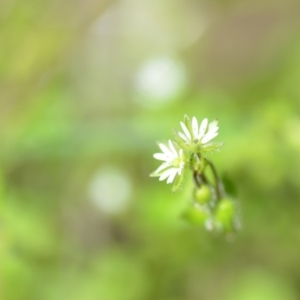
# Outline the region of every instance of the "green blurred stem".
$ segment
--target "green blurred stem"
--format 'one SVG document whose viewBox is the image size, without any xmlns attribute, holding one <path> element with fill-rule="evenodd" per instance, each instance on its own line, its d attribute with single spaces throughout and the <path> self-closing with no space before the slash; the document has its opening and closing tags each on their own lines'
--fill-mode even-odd
<svg viewBox="0 0 300 300">
<path fill-rule="evenodd" d="M 211 161 L 206 158 L 204 158 L 205 165 L 204 170 L 203 170 L 199 172 L 198 170 L 194 170 L 193 174 L 194 182 L 199 189 L 202 183 L 207 184 L 209 184 L 209 181 L 206 176 L 204 172 L 206 166 L 209 166 L 212 172 L 214 178 L 215 184 L 216 195 L 218 200 L 220 200 L 225 197 L 222 183 L 219 177 L 216 169 L 214 165 Z M 201 161 L 201 157 L 200 153 L 196 153 L 195 156 L 199 163 Z"/>
<path fill-rule="evenodd" d="M 202 183 L 207 184 L 208 184 L 208 180 L 204 173 L 200 173 L 196 170 L 194 170 L 193 175 L 194 181 L 197 187 L 200 188 Z"/>
<path fill-rule="evenodd" d="M 214 177 L 215 181 L 216 193 L 218 201 L 219 200 L 225 196 L 223 188 L 222 183 L 219 177 L 215 167 L 213 163 L 209 160 L 205 158 L 205 160 L 208 166 L 210 167 Z"/>
<path fill-rule="evenodd" d="M 193 175 L 194 181 L 197 187 L 200 188 L 202 183 L 206 184 L 210 183 L 209 182 L 207 178 L 203 172 L 199 172 L 199 170 L 195 169 L 193 173 Z M 201 158 L 200 153 L 198 153 L 194 155 L 194 156 L 199 164 L 201 162 Z"/>
</svg>

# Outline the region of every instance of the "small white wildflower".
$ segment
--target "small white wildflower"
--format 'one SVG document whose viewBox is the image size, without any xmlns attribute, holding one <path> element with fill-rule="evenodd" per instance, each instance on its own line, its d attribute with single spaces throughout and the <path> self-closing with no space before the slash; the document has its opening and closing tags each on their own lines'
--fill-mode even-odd
<svg viewBox="0 0 300 300">
<path fill-rule="evenodd" d="M 184 133 L 178 132 L 178 134 L 187 144 L 198 143 L 198 142 L 202 145 L 206 144 L 218 135 L 218 129 L 219 129 L 217 120 L 212 121 L 209 125 L 208 123 L 208 119 L 206 118 L 202 121 L 200 126 L 198 126 L 198 122 L 196 118 L 194 117 L 193 116 L 192 121 L 191 127 L 189 130 L 188 128 L 184 122 L 180 122 L 182 128 Z"/>
<path fill-rule="evenodd" d="M 164 143 L 159 143 L 159 146 L 162 151 L 162 153 L 156 153 L 153 155 L 155 159 L 159 160 L 164 161 L 160 167 L 154 172 L 150 175 L 159 177 L 160 182 L 161 181 L 167 179 L 167 184 L 172 183 L 177 175 L 181 176 L 184 166 L 184 162 L 183 151 L 184 150 L 180 149 L 177 151 L 174 145 L 171 140 L 169 140 L 168 145 L 162 144 Z"/>
</svg>

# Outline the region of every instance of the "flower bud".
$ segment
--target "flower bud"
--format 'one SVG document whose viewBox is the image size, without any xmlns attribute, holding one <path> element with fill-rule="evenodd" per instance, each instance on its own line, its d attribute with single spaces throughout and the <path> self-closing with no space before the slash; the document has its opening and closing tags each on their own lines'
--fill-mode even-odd
<svg viewBox="0 0 300 300">
<path fill-rule="evenodd" d="M 233 230 L 233 222 L 235 217 L 235 213 L 236 211 L 234 203 L 231 199 L 227 198 L 223 198 L 218 204 L 216 209 L 215 216 L 216 225 L 222 229 L 226 231 L 230 231 Z"/>
<path fill-rule="evenodd" d="M 191 207 L 184 213 L 184 217 L 187 221 L 193 225 L 204 225 L 207 220 L 209 217 L 209 212 L 204 207 L 197 204 L 196 204 Z"/>
<path fill-rule="evenodd" d="M 194 193 L 194 197 L 196 201 L 200 204 L 205 204 L 209 203 L 212 198 L 212 194 L 211 190 L 208 185 L 203 185 L 199 188 L 195 189 Z"/>
</svg>

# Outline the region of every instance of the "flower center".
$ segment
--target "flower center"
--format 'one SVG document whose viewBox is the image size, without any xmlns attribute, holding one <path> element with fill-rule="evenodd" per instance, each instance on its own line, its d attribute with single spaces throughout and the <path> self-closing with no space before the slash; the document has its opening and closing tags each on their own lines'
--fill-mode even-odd
<svg viewBox="0 0 300 300">
<path fill-rule="evenodd" d="M 172 165 L 176 168 L 180 168 L 181 167 L 182 159 L 179 157 L 177 158 L 172 161 Z"/>
</svg>

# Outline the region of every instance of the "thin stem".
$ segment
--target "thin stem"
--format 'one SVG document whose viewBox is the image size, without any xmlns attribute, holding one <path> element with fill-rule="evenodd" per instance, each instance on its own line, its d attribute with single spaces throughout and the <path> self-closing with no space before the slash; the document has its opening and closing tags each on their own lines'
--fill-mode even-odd
<svg viewBox="0 0 300 300">
<path fill-rule="evenodd" d="M 208 184 L 209 182 L 207 178 L 204 173 L 200 173 L 199 176 L 201 179 L 203 183 Z"/>
<path fill-rule="evenodd" d="M 193 175 L 194 180 L 197 187 L 200 188 L 202 183 L 207 184 L 208 184 L 208 180 L 207 178 L 203 172 L 199 172 L 198 170 L 194 170 Z M 201 157 L 200 153 L 195 153 L 194 156 L 199 164 L 200 162 L 201 164 Z"/>
<path fill-rule="evenodd" d="M 199 188 L 201 185 L 200 181 L 199 183 L 198 173 L 195 169 L 193 173 L 193 178 L 196 186 Z"/>
<path fill-rule="evenodd" d="M 222 184 L 215 167 L 211 161 L 205 158 L 206 161 L 208 165 L 211 169 L 215 180 L 216 192 L 218 200 L 220 200 L 223 196 L 224 198 L 224 192 Z"/>
<path fill-rule="evenodd" d="M 214 177 L 215 183 L 215 187 L 217 199 L 220 200 L 225 196 L 224 194 L 224 190 L 222 184 L 222 183 L 219 177 L 216 169 L 212 162 L 206 158 L 204 158 L 206 164 L 210 167 Z M 204 172 L 204 170 L 201 172 L 196 171 L 198 170 L 194 170 L 193 175 L 194 181 L 197 187 L 200 188 L 202 183 L 207 184 L 209 184 L 209 181 Z M 201 157 L 200 153 L 196 153 L 195 155 L 196 159 L 200 162 L 201 161 Z"/>
<path fill-rule="evenodd" d="M 195 169 L 193 173 L 193 178 L 195 183 L 198 188 L 200 188 L 202 183 L 207 184 L 208 184 L 208 180 L 204 173 L 198 173 L 197 169 L 196 171 Z"/>
</svg>

